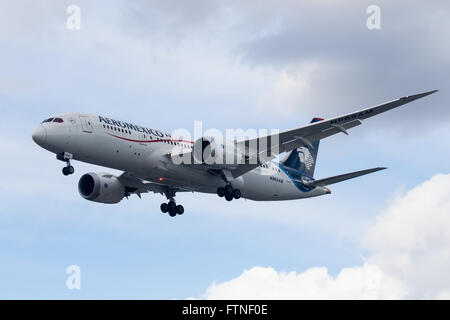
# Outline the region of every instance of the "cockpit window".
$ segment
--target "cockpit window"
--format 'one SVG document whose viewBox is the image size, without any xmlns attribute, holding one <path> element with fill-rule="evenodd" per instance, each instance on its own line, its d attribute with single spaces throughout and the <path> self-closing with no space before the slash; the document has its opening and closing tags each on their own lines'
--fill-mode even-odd
<svg viewBox="0 0 450 320">
<path fill-rule="evenodd" d="M 45 123 L 53 121 L 54 118 L 49 118 L 43 121 L 41 122 L 44 123 Z"/>
<path fill-rule="evenodd" d="M 64 122 L 62 118 L 54 118 L 53 122 L 62 123 Z"/>
</svg>

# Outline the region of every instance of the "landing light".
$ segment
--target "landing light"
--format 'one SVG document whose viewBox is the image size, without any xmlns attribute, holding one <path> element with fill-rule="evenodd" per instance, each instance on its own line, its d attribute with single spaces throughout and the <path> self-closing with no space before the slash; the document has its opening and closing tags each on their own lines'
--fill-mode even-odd
<svg viewBox="0 0 450 320">
<path fill-rule="evenodd" d="M 158 181 L 160 181 L 160 182 L 164 180 L 164 178 L 160 177 L 159 176 Z"/>
</svg>

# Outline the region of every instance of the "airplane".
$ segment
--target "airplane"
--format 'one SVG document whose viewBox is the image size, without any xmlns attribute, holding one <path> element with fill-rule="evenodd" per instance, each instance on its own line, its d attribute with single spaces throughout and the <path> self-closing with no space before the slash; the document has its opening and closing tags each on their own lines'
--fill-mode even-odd
<svg viewBox="0 0 450 320">
<path fill-rule="evenodd" d="M 374 116 L 434 93 L 438 90 L 407 96 L 379 105 L 329 119 L 315 118 L 307 125 L 293 129 L 249 139 L 229 141 L 225 139 L 204 136 L 194 141 L 183 137 L 173 137 L 168 133 L 122 121 L 118 121 L 104 116 L 81 113 L 66 113 L 53 116 L 44 120 L 32 133 L 32 139 L 41 147 L 55 154 L 57 159 L 67 163 L 62 171 L 65 176 L 74 174 L 74 168 L 71 164 L 71 159 L 119 170 L 124 172 L 119 176 L 101 172 L 92 172 L 82 175 L 78 182 L 79 193 L 84 199 L 105 204 L 119 203 L 123 199 L 135 193 L 140 199 L 142 193 L 154 192 L 164 195 L 168 201 L 161 204 L 160 210 L 172 217 L 184 214 L 184 207 L 175 202 L 176 192 L 197 192 L 215 194 L 229 201 L 242 198 L 259 201 L 270 201 L 300 199 L 330 194 L 329 185 L 385 169 L 380 167 L 319 179 L 314 179 L 314 173 L 320 140 L 339 133 L 348 134 L 348 130 L 362 124 L 363 120 Z M 233 162 L 207 161 L 206 151 L 217 156 L 213 159 L 223 159 L 232 155 Z M 190 160 L 194 163 L 188 161 L 176 163 L 177 157 Z M 284 155 L 281 161 L 274 160 Z"/>
</svg>

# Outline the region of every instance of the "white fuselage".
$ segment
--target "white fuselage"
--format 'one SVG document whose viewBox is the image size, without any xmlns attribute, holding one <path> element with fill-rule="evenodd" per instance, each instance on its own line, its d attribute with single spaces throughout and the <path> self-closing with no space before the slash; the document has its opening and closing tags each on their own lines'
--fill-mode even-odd
<svg viewBox="0 0 450 320">
<path fill-rule="evenodd" d="M 222 175 L 209 172 L 199 165 L 175 165 L 167 155 L 176 145 L 190 152 L 194 141 L 186 140 L 172 140 L 170 134 L 120 121 L 116 121 L 102 116 L 74 113 L 67 113 L 56 116 L 64 120 L 60 123 L 52 122 L 42 123 L 34 132 L 33 139 L 42 147 L 56 154 L 69 153 L 77 160 L 132 173 L 150 182 L 167 186 L 178 190 L 211 193 L 216 193 L 217 188 L 227 184 Z M 280 164 L 272 161 L 249 172 L 231 181 L 232 186 L 241 190 L 242 197 L 254 200 L 284 200 L 305 198 L 328 194 L 329 190 L 323 187 L 317 187 L 310 190 L 301 190 Z"/>
</svg>

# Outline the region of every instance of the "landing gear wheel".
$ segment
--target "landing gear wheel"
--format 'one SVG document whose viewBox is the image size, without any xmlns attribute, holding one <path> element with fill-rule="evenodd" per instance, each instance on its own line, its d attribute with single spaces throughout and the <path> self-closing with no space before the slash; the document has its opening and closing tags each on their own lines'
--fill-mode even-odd
<svg viewBox="0 0 450 320">
<path fill-rule="evenodd" d="M 225 191 L 225 195 L 224 195 L 226 200 L 228 201 L 232 201 L 233 199 L 233 191 L 234 191 L 232 186 L 231 185 L 227 185 L 224 189 Z"/>
<path fill-rule="evenodd" d="M 160 207 L 160 208 L 163 213 L 167 213 L 169 209 L 168 204 L 166 203 L 162 203 Z"/>
<path fill-rule="evenodd" d="M 225 194 L 225 199 L 228 201 L 232 201 L 233 199 L 233 195 L 228 193 Z"/>
<path fill-rule="evenodd" d="M 233 187 L 231 185 L 227 185 L 224 189 L 225 189 L 225 195 L 228 194 L 232 195 L 233 193 Z"/>
<path fill-rule="evenodd" d="M 239 199 L 241 197 L 241 193 L 239 189 L 234 189 L 233 194 L 233 198 L 235 199 Z"/>
<path fill-rule="evenodd" d="M 70 175 L 74 173 L 74 168 L 71 166 L 66 166 L 68 167 L 64 167 L 62 170 L 62 173 L 66 176 Z"/>
<path fill-rule="evenodd" d="M 173 217 L 177 215 L 177 211 L 176 210 L 177 206 L 175 202 L 174 201 L 170 201 L 168 204 L 168 212 L 171 217 Z"/>
<path fill-rule="evenodd" d="M 169 213 L 171 211 L 175 211 L 176 207 L 176 203 L 173 201 L 169 201 L 168 205 L 168 209 Z"/>
<path fill-rule="evenodd" d="M 220 187 L 218 188 L 217 189 L 217 195 L 220 197 L 224 197 L 225 193 L 226 193 L 225 188 L 221 187 Z"/>
<path fill-rule="evenodd" d="M 176 208 L 176 212 L 178 215 L 182 215 L 184 212 L 184 207 L 181 205 L 177 205 Z"/>
<path fill-rule="evenodd" d="M 171 217 L 175 217 L 177 214 L 176 210 L 170 210 L 170 208 L 168 212 Z"/>
</svg>

